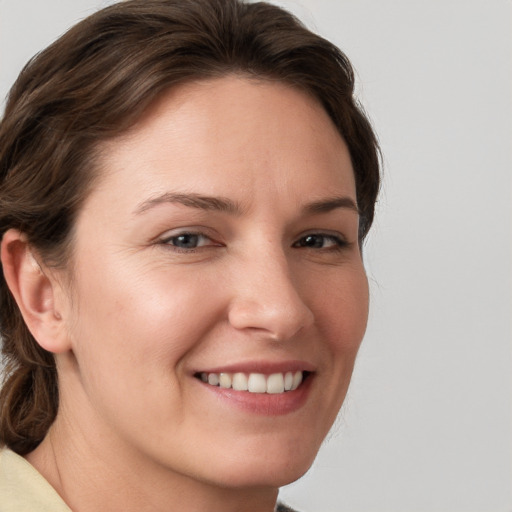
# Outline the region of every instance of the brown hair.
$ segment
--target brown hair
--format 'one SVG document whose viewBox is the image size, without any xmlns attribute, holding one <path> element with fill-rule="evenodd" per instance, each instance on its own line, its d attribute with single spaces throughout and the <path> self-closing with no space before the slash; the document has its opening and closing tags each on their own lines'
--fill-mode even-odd
<svg viewBox="0 0 512 512">
<path fill-rule="evenodd" d="M 371 225 L 379 183 L 379 154 L 376 139 L 369 123 L 354 97 L 354 75 L 349 61 L 334 45 L 307 30 L 288 12 L 267 3 L 245 3 L 240 0 L 131 0 L 107 7 L 79 23 L 48 48 L 28 63 L 11 90 L 0 129 L 0 234 L 13 227 L 22 231 L 30 244 L 47 265 L 64 266 L 68 257 L 74 219 L 93 182 L 95 149 L 103 141 L 130 128 L 158 95 L 177 84 L 234 73 L 281 81 L 311 94 L 321 102 L 348 145 L 354 169 L 358 205 L 361 212 L 359 235 L 362 242 Z M 57 413 L 58 403 L 57 374 L 53 355 L 40 347 L 29 332 L 2 275 L 0 279 L 0 327 L 5 365 L 5 382 L 0 393 L 0 442 L 22 455 L 31 452 L 45 436 Z"/>
</svg>

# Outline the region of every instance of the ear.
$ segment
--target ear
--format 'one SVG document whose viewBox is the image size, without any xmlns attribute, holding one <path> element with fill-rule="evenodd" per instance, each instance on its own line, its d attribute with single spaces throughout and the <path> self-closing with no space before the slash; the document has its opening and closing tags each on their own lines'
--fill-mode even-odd
<svg viewBox="0 0 512 512">
<path fill-rule="evenodd" d="M 60 296 L 60 285 L 51 272 L 45 270 L 32 251 L 24 234 L 14 229 L 10 229 L 3 235 L 0 254 L 4 275 L 8 286 L 17 303 L 28 329 L 42 348 L 53 353 L 61 353 L 71 349 L 65 323 L 59 310 L 56 297 Z"/>
</svg>

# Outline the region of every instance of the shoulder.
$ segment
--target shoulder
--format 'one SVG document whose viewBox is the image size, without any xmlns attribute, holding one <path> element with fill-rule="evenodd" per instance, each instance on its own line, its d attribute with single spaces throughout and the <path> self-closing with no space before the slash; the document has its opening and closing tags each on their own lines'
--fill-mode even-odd
<svg viewBox="0 0 512 512">
<path fill-rule="evenodd" d="M 72 512 L 56 492 L 37 470 L 22 457 L 5 447 L 0 449 L 0 502 L 2 506 L 2 512 L 42 512 Z"/>
</svg>

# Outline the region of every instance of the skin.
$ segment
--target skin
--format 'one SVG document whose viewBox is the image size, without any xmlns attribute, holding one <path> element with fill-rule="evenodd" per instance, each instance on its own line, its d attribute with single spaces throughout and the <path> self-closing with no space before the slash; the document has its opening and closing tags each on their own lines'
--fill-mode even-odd
<svg viewBox="0 0 512 512">
<path fill-rule="evenodd" d="M 61 396 L 58 416 L 45 441 L 26 458 L 46 477 L 75 512 L 103 510 L 154 511 L 173 510 L 189 511 L 273 511 L 278 487 L 297 479 L 309 468 L 344 399 L 366 325 L 368 305 L 367 282 L 357 238 L 358 220 L 354 179 L 348 149 L 319 102 L 286 85 L 232 76 L 178 87 L 161 98 L 131 131 L 103 145 L 101 176 L 79 214 L 73 242 L 73 255 L 66 275 L 32 265 L 22 238 L 11 234 L 11 251 L 4 249 L 4 259 L 19 258 L 19 295 L 32 303 L 23 306 L 28 325 L 42 345 L 56 354 Z M 198 371 L 231 365 L 284 363 L 297 360 L 312 369 L 309 392 L 302 406 L 288 413 L 267 415 L 241 408 L 228 399 L 221 399 L 193 375 Z M 231 208 L 204 208 L 176 201 L 176 194 L 194 194 L 228 200 Z M 200 233 L 198 248 L 177 247 L 182 233 Z M 306 205 L 313 202 L 330 203 L 316 211 Z M 39 286 L 33 283 L 24 273 L 40 275 Z M 344 198 L 332 206 L 332 198 Z"/>
</svg>

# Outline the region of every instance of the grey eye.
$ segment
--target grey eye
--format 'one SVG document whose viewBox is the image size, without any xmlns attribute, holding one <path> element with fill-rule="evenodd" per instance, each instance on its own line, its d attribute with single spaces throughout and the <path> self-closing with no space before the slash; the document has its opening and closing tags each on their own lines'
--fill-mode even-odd
<svg viewBox="0 0 512 512">
<path fill-rule="evenodd" d="M 333 235 L 326 233 L 310 233 L 299 238 L 293 245 L 293 247 L 308 249 L 313 249 L 336 250 L 341 249 L 348 245 L 346 241 L 341 236 Z"/>
<path fill-rule="evenodd" d="M 185 249 L 191 249 L 198 246 L 199 240 L 199 235 L 194 235 L 190 233 L 185 233 L 185 234 L 177 236 L 172 239 L 173 244 L 178 247 L 182 247 Z"/>
<path fill-rule="evenodd" d="M 203 235 L 191 233 L 184 233 L 170 238 L 165 242 L 176 247 L 186 249 L 193 249 L 205 244 L 204 243 L 207 238 Z"/>
<path fill-rule="evenodd" d="M 297 243 L 299 247 L 322 248 L 326 237 L 322 235 L 308 235 L 301 238 Z"/>
<path fill-rule="evenodd" d="M 344 245 L 344 241 L 338 237 L 333 235 L 319 234 L 309 234 L 302 237 L 294 244 L 294 247 L 305 248 L 320 249 L 336 247 L 340 247 Z"/>
</svg>

